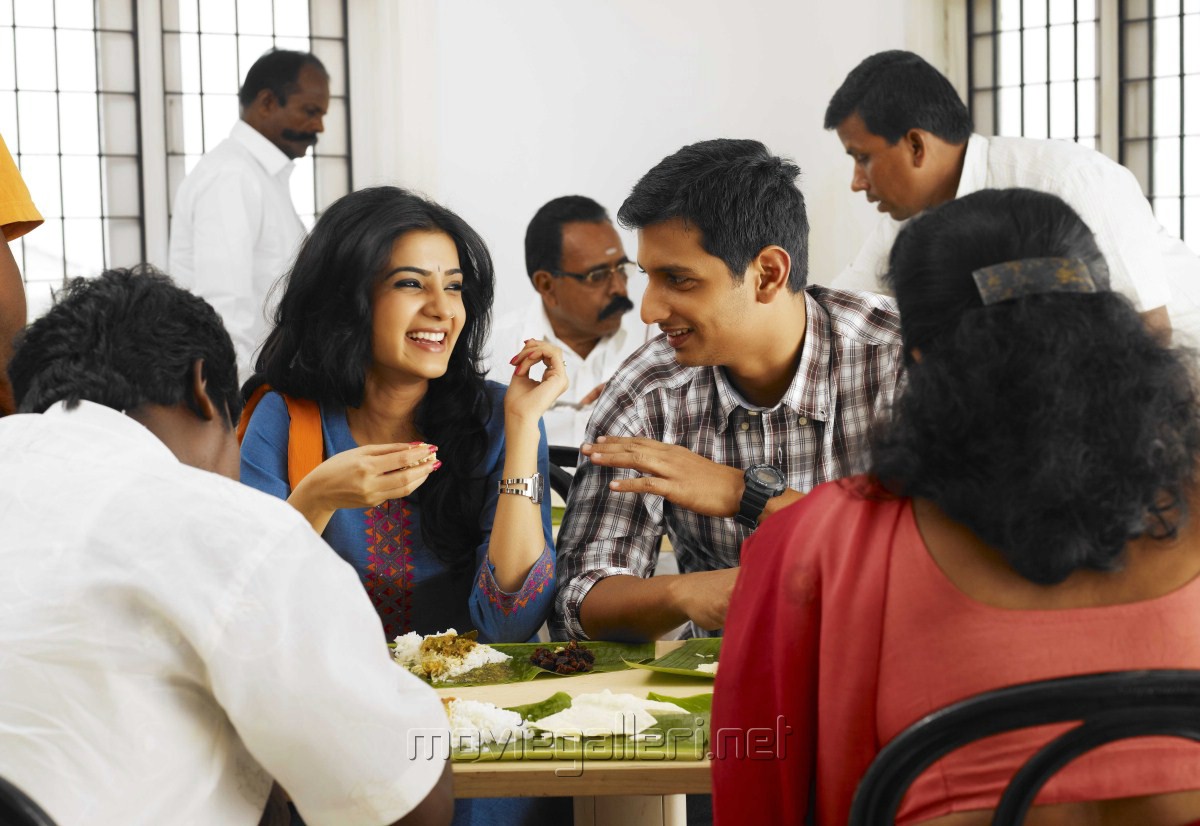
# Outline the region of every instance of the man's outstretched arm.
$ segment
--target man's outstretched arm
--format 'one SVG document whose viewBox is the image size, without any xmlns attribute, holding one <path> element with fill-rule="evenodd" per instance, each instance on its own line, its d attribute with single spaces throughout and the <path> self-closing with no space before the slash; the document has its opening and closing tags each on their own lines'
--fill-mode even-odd
<svg viewBox="0 0 1200 826">
<path fill-rule="evenodd" d="M 726 569 L 646 578 L 624 575 L 609 576 L 594 584 L 580 605 L 579 613 L 581 625 L 590 639 L 644 641 L 656 640 L 688 620 L 706 630 L 723 628 L 726 611 L 739 569 Z"/>
</svg>

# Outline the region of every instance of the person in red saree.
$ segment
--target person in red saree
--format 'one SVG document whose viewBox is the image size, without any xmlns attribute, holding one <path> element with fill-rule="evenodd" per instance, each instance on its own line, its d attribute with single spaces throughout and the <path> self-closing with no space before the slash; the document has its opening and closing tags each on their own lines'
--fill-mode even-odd
<svg viewBox="0 0 1200 826">
<path fill-rule="evenodd" d="M 823 485 L 769 519 L 746 541 L 725 632 L 713 710 L 714 806 L 717 823 L 845 823 L 858 781 L 882 746 L 927 713 L 980 692 L 1032 680 L 1119 669 L 1200 667 L 1200 495 L 1195 484 L 1200 442 L 1196 372 L 1191 351 L 1172 349 L 1146 329 L 1128 300 L 1108 289 L 1107 270 L 1089 229 L 1067 205 L 1052 195 L 1017 189 L 979 192 L 932 210 L 903 230 L 892 252 L 889 274 L 899 303 L 908 374 L 889 421 L 875 423 L 869 474 Z M 1133 823 L 1172 826 L 1200 819 L 1200 746 L 1179 740 L 1143 737 L 1106 746 L 1065 767 L 1043 790 L 1027 824 Z M 915 781 L 898 811 L 897 824 L 985 825 L 1011 772 L 1063 727 L 1041 727 L 990 738 L 953 752 Z"/>
</svg>

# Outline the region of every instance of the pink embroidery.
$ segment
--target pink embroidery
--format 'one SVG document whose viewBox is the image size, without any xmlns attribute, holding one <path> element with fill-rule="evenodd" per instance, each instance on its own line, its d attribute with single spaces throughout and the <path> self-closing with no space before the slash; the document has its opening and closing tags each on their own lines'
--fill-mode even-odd
<svg viewBox="0 0 1200 826">
<path fill-rule="evenodd" d="M 364 585 L 382 621 L 388 640 L 411 631 L 412 593 L 415 568 L 410 540 L 411 530 L 411 513 L 404 499 L 388 501 L 366 511 L 367 535 L 369 539 Z"/>
<path fill-rule="evenodd" d="M 509 616 L 526 607 L 537 596 L 543 593 L 554 578 L 554 566 L 549 556 L 548 550 L 544 550 L 542 556 L 534 566 L 520 591 L 513 594 L 502 592 L 496 583 L 488 564 L 483 565 L 480 572 L 478 586 L 492 603 L 498 607 L 504 616 Z"/>
</svg>

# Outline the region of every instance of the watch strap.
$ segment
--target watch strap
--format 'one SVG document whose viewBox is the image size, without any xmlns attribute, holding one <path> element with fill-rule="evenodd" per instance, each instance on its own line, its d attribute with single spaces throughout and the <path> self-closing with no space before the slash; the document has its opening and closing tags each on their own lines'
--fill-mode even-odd
<svg viewBox="0 0 1200 826">
<path fill-rule="evenodd" d="M 503 494 L 523 496 L 530 499 L 534 504 L 541 504 L 543 497 L 543 478 L 540 473 L 536 473 L 529 477 L 501 478 L 498 483 L 498 493 Z"/>
</svg>

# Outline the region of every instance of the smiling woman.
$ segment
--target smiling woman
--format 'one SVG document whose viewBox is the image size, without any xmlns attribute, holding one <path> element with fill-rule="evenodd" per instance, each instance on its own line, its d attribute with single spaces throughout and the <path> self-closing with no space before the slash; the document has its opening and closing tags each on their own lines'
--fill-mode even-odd
<svg viewBox="0 0 1200 826">
<path fill-rule="evenodd" d="M 539 418 L 566 386 L 559 351 L 541 342 L 529 341 L 513 360 L 515 375 L 509 389 L 481 379 L 479 351 L 486 338 L 493 290 L 492 261 L 480 237 L 454 213 L 401 189 L 381 187 L 352 193 L 336 202 L 318 222 L 287 278 L 271 332 L 247 389 L 265 382 L 272 388 L 248 415 L 242 449 L 242 481 L 291 502 L 358 573 L 376 608 L 388 639 L 412 631 L 427 635 L 451 627 L 476 629 L 485 641 L 526 641 L 534 635 L 552 605 L 555 570 L 548 499 L 538 496 L 538 481 L 548 473 L 547 447 Z M 306 401 L 311 441 L 321 446 L 319 461 L 305 476 L 288 452 L 299 445 Z M 540 383 L 528 378 L 528 369 L 539 362 L 547 367 Z"/>
</svg>

